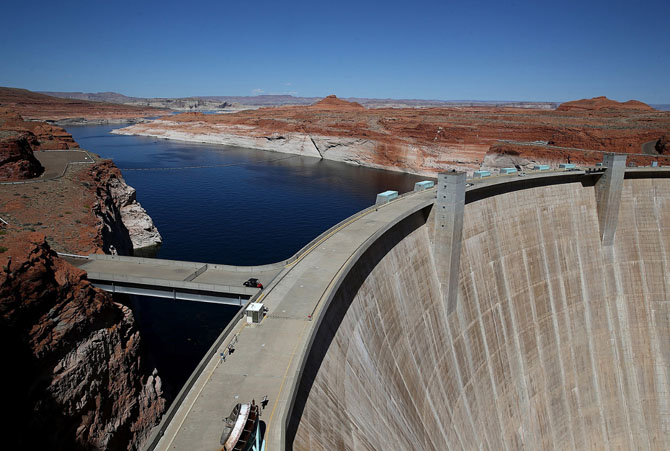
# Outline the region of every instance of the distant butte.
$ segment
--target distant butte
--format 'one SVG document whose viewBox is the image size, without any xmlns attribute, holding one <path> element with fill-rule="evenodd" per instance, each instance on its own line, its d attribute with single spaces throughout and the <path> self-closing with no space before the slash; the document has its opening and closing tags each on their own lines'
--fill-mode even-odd
<svg viewBox="0 0 670 451">
<path fill-rule="evenodd" d="M 308 107 L 308 108 L 312 109 L 331 110 L 363 110 L 366 108 L 359 103 L 347 101 L 337 98 L 336 95 L 330 95 Z"/>
<path fill-rule="evenodd" d="M 626 102 L 619 102 L 609 99 L 604 96 L 600 96 L 589 99 L 584 99 L 562 103 L 557 109 L 557 111 L 626 111 L 630 110 L 637 111 L 656 111 L 654 108 L 642 102 L 635 100 L 630 100 Z"/>
</svg>

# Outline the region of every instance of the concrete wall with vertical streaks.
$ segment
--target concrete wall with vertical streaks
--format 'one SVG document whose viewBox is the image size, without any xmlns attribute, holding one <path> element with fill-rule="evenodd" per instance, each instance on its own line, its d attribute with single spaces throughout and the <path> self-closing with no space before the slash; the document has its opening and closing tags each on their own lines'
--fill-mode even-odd
<svg viewBox="0 0 670 451">
<path fill-rule="evenodd" d="M 416 212 L 389 231 L 362 256 L 348 275 L 326 312 L 307 360 L 287 433 L 288 442 L 295 449 L 431 450 L 464 449 L 670 449 L 670 178 L 641 178 L 624 180 L 614 245 L 602 246 L 594 186 L 571 183 L 513 191 L 468 203 L 465 208 L 456 309 L 448 309 L 440 293 L 434 261 L 427 212 Z"/>
</svg>

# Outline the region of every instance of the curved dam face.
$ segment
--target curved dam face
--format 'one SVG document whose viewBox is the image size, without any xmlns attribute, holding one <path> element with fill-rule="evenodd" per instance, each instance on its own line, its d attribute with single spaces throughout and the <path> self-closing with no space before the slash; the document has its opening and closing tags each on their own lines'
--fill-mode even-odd
<svg viewBox="0 0 670 451">
<path fill-rule="evenodd" d="M 295 449 L 406 449 L 429 450 L 462 449 L 670 449 L 670 178 L 637 178 L 624 180 L 614 245 L 601 246 L 595 187 L 576 182 L 509 192 L 466 202 L 456 306 L 448 309 L 441 293 L 433 255 L 431 207 L 411 215 L 382 236 L 360 258 L 344 280 L 324 314 L 308 355 L 287 429 L 287 444 Z"/>
</svg>

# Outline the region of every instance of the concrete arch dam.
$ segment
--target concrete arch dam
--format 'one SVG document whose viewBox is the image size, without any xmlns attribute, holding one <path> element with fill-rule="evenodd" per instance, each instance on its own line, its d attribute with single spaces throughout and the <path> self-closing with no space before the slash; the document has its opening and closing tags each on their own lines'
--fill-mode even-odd
<svg viewBox="0 0 670 451">
<path fill-rule="evenodd" d="M 606 175 L 578 174 L 547 182 L 498 185 L 466 192 L 461 219 L 439 218 L 440 191 L 436 205 L 412 212 L 373 242 L 342 277 L 316 321 L 305 349 L 284 417 L 281 448 L 320 450 L 349 449 L 365 450 L 526 449 L 670 449 L 670 180 L 668 172 L 618 174 L 610 167 Z M 459 268 L 449 288 L 449 265 Z M 456 232 L 462 219 L 462 239 Z M 447 224 L 447 236 L 438 229 Z"/>
<path fill-rule="evenodd" d="M 417 192 L 358 213 L 318 237 L 283 267 L 268 287 L 254 298 L 270 312 L 259 324 L 251 324 L 240 314 L 229 324 L 197 368 L 152 435 L 146 449 L 220 449 L 222 422 L 237 402 L 270 399 L 260 418 L 265 422 L 265 450 L 655 449 L 670 449 L 670 168 L 625 168 L 625 158 L 609 154 L 604 172 L 576 171 L 493 177 L 466 184 L 465 174 L 447 173 L 439 175 L 437 189 Z"/>
</svg>

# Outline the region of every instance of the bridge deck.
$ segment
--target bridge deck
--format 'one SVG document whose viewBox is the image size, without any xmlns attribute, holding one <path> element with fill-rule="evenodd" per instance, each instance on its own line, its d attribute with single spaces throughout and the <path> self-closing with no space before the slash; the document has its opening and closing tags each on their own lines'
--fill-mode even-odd
<svg viewBox="0 0 670 451">
<path fill-rule="evenodd" d="M 194 268 L 184 267 L 177 267 L 157 264 L 153 265 L 125 261 L 103 260 L 89 260 L 79 267 L 85 270 L 89 273 L 94 273 L 114 275 L 131 275 L 135 277 L 139 277 L 178 281 L 184 281 L 188 276 L 194 272 Z"/>
<path fill-rule="evenodd" d="M 193 282 L 200 283 L 205 283 L 216 284 L 224 282 L 226 285 L 237 286 L 242 286 L 245 281 L 252 277 L 259 279 L 259 281 L 265 285 L 268 285 L 281 270 L 281 268 L 263 271 L 250 270 L 248 271 L 235 271 L 216 269 L 208 267 L 206 271 L 193 279 Z"/>
<path fill-rule="evenodd" d="M 86 270 L 91 281 L 103 289 L 124 293 L 146 295 L 204 302 L 212 302 L 236 305 L 242 305 L 242 300 L 250 298 L 259 291 L 257 287 L 244 287 L 244 282 L 251 278 L 256 278 L 265 285 L 269 284 L 283 268 L 283 264 L 277 264 L 253 267 L 217 265 L 199 263 L 128 257 L 91 255 L 86 259 L 77 259 L 74 263 L 82 269 Z"/>
<path fill-rule="evenodd" d="M 237 270 L 222 269 L 209 265 L 199 276 L 194 273 L 205 264 L 195 267 L 180 267 L 161 264 L 159 259 L 155 264 L 144 262 L 105 260 L 89 260 L 78 266 L 90 273 L 101 274 L 106 274 L 110 276 L 121 276 L 128 275 L 138 278 L 148 278 L 172 281 L 189 281 L 193 282 L 236 287 L 243 287 L 243 283 L 253 276 L 266 285 L 280 272 L 281 267 L 263 270 L 241 267 Z"/>
</svg>

